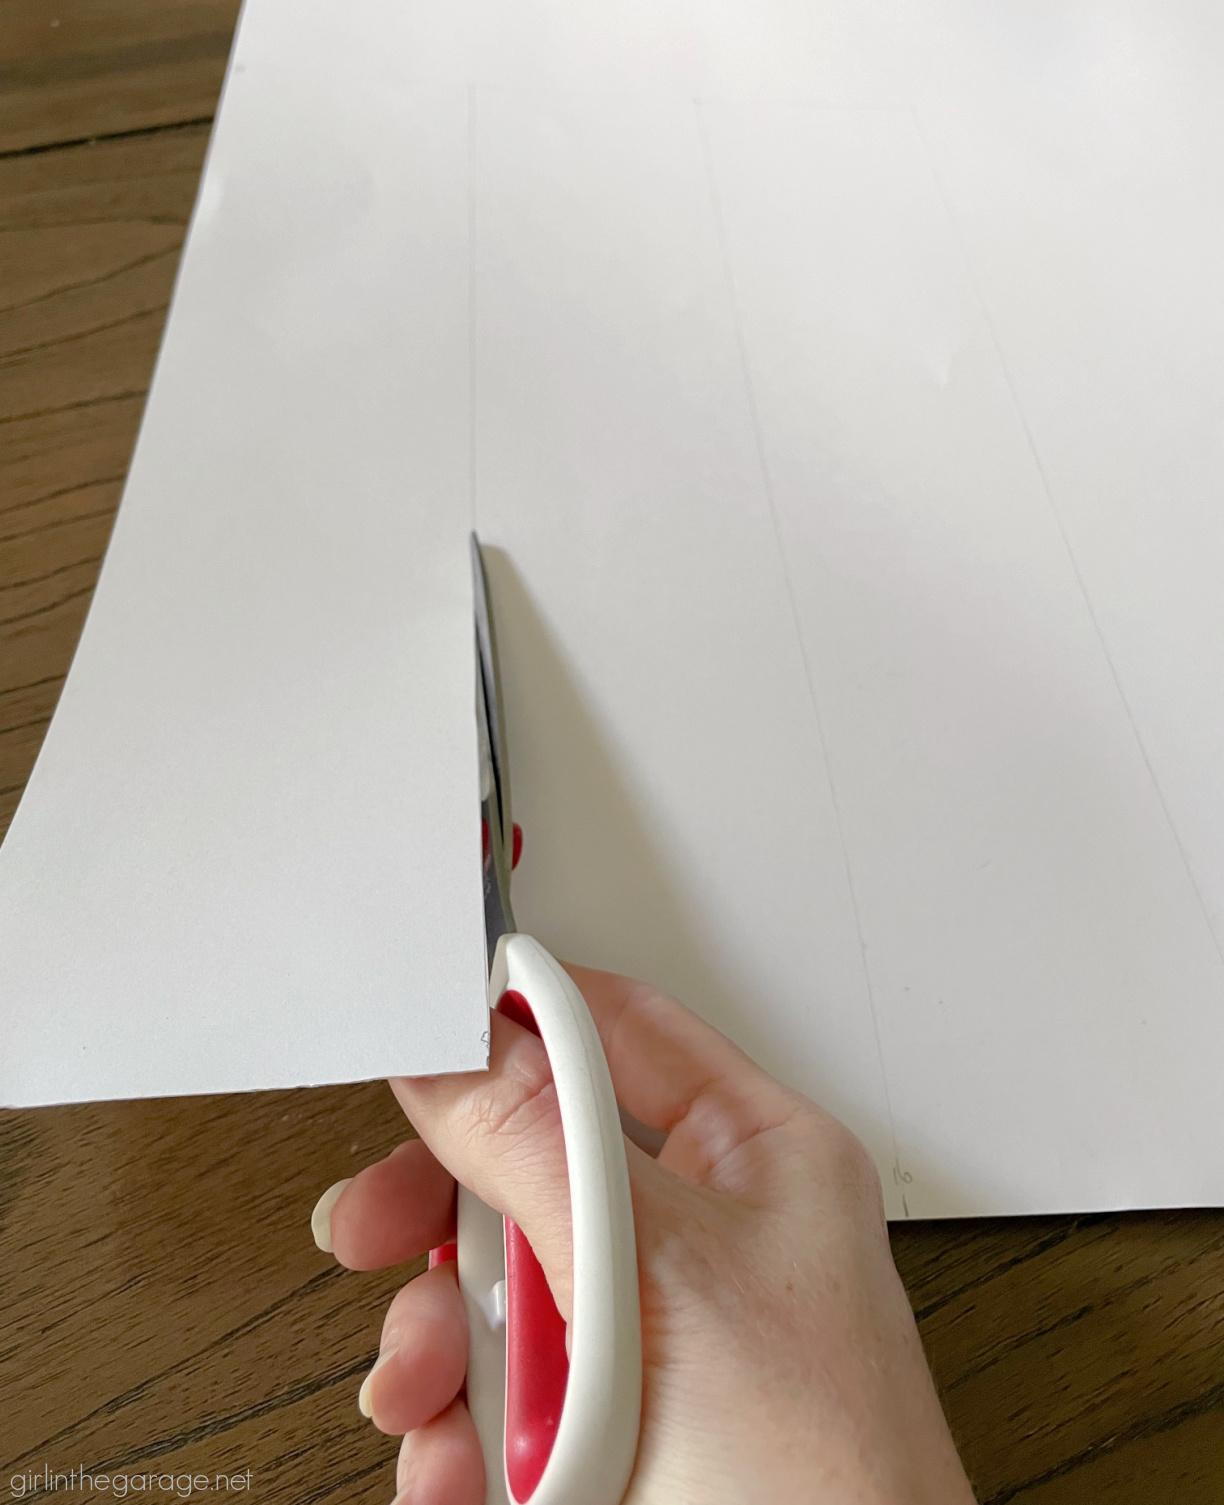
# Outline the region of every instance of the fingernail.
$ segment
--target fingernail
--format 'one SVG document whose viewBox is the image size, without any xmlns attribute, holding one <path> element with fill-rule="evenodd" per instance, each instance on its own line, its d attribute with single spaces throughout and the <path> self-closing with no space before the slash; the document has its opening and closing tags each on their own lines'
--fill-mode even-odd
<svg viewBox="0 0 1224 1505">
<path fill-rule="evenodd" d="M 358 1398 L 358 1406 L 362 1416 L 369 1420 L 372 1416 L 371 1388 L 374 1377 L 382 1366 L 392 1357 L 395 1349 L 382 1353 L 364 1380 L 360 1388 Z"/>
<path fill-rule="evenodd" d="M 311 1231 L 317 1246 L 323 1252 L 333 1252 L 330 1223 L 332 1210 L 336 1202 L 352 1178 L 346 1178 L 329 1187 L 318 1200 L 311 1214 Z"/>
</svg>

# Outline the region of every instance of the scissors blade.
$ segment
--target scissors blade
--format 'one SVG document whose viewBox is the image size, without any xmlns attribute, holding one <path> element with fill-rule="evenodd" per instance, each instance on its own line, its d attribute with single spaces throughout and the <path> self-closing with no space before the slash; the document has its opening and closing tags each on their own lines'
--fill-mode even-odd
<svg viewBox="0 0 1224 1505">
<path fill-rule="evenodd" d="M 476 533 L 471 534 L 471 550 L 477 662 L 476 705 L 481 762 L 481 810 L 484 835 L 483 880 L 487 958 L 490 965 L 500 936 L 516 929 L 510 899 L 510 845 L 512 829 L 508 764 L 505 747 L 499 671 L 494 630 L 482 556 Z"/>
<path fill-rule="evenodd" d="M 512 827 L 508 759 L 505 743 L 501 685 L 495 633 L 481 548 L 477 534 L 472 532 L 470 539 L 480 689 L 484 699 L 492 767 L 502 819 L 503 840 L 508 842 Z"/>
</svg>

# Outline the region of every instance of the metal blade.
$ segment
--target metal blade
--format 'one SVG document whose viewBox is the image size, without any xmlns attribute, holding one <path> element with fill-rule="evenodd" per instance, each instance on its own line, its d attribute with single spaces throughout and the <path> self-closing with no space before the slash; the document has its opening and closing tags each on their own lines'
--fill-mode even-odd
<svg viewBox="0 0 1224 1505">
<path fill-rule="evenodd" d="M 504 844 L 509 844 L 512 824 L 508 759 L 504 733 L 501 686 L 494 627 L 483 560 L 478 537 L 474 531 L 470 536 L 473 587 L 480 686 L 484 698 L 493 774 L 496 785 L 501 816 Z"/>
<path fill-rule="evenodd" d="M 509 808 L 509 784 L 495 638 L 484 569 L 478 538 L 473 532 L 471 541 L 477 658 L 476 707 L 481 763 L 481 811 L 486 843 L 483 861 L 483 884 L 487 957 L 490 964 L 500 936 L 515 929 L 510 893 L 512 823 Z"/>
</svg>

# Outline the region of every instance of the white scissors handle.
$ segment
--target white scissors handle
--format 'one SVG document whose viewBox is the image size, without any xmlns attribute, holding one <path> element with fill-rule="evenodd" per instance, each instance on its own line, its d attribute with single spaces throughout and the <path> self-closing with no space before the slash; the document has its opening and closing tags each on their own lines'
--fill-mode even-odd
<svg viewBox="0 0 1224 1505">
<path fill-rule="evenodd" d="M 514 1291 L 506 1298 L 505 1220 L 464 1188 L 459 1189 L 457 1225 L 458 1277 L 469 1319 L 470 1343 L 467 1395 L 485 1458 L 487 1505 L 620 1505 L 634 1464 L 640 1420 L 642 1378 L 640 1312 L 634 1223 L 622 1129 L 608 1067 L 596 1027 L 577 987 L 550 954 L 530 936 L 509 933 L 500 939 L 491 968 L 489 1001 L 494 1008 L 506 992 L 518 993 L 529 1005 L 551 1063 L 565 1139 L 572 1220 L 573 1311 L 569 1332 L 569 1366 L 560 1418 L 549 1455 L 535 1485 L 522 1494 L 522 1475 L 507 1467 L 507 1307 L 511 1324 L 515 1322 Z"/>
</svg>

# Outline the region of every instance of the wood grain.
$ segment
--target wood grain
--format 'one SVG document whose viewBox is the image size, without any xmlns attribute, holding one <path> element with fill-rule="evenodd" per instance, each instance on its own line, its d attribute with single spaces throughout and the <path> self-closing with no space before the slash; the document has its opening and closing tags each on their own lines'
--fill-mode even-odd
<svg viewBox="0 0 1224 1505">
<path fill-rule="evenodd" d="M 4 64 L 0 77 L 6 103 L 0 122 L 0 151 L 38 149 L 101 136 L 128 135 L 183 121 L 207 121 L 214 111 L 238 9 L 236 0 L 164 0 L 141 4 L 128 0 L 5 0 L 0 10 L 4 32 Z"/>
<path fill-rule="evenodd" d="M 375 1351 L 383 1307 L 407 1272 L 344 1274 L 312 1247 L 306 1219 L 320 1189 L 390 1150 L 406 1130 L 385 1087 L 91 1106 L 0 1115 L 0 1481 L 37 1468 L 252 1474 L 252 1496 L 268 1502 L 390 1499 L 395 1446 L 358 1417 L 355 1391 Z M 230 0 L 2 1 L 7 103 L 0 128 L 4 279 L 0 302 L 0 833 L 5 829 L 35 758 L 83 622 L 139 422 L 238 7 Z M 1212 1211 L 899 1226 L 892 1242 L 950 1418 L 982 1501 L 998 1505 L 1218 1505 L 1224 1498 L 1224 1215 Z"/>
</svg>

